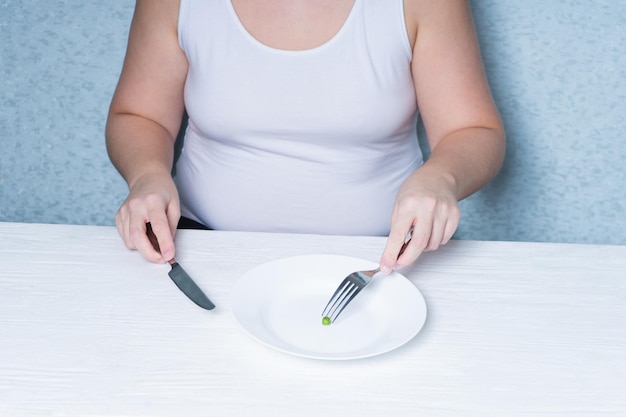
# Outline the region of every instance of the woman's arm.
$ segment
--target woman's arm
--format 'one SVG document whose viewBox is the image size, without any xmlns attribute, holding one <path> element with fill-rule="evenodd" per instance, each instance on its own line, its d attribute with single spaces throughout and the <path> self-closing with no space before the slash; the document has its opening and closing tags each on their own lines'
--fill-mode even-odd
<svg viewBox="0 0 626 417">
<path fill-rule="evenodd" d="M 111 104 L 106 127 L 106 140 L 108 152 L 111 160 L 129 185 L 129 194 L 116 215 L 116 225 L 121 236 L 128 248 L 139 250 L 145 258 L 154 262 L 163 262 L 175 256 L 173 238 L 179 217 L 179 202 L 176 188 L 171 177 L 175 139 L 180 125 L 184 107 L 183 98 L 183 89 L 187 71 L 187 60 L 178 43 L 177 27 L 179 0 L 158 1 L 148 0 L 137 0 L 130 31 L 127 52 L 119 82 Z M 155 251 L 146 237 L 146 222 L 151 223 L 160 244 L 162 255 Z"/>
<path fill-rule="evenodd" d="M 505 147 L 504 130 L 487 82 L 469 6 L 466 0 L 431 1 L 427 0 L 405 0 L 405 13 L 413 50 L 412 70 L 419 106 L 431 149 L 431 155 L 427 162 L 406 180 L 396 197 L 388 241 L 381 258 L 381 269 L 385 271 L 410 265 L 424 250 L 433 250 L 448 242 L 457 228 L 460 216 L 458 202 L 487 184 L 498 172 L 503 162 Z M 411 227 L 413 240 L 401 257 L 396 257 Z"/>
</svg>

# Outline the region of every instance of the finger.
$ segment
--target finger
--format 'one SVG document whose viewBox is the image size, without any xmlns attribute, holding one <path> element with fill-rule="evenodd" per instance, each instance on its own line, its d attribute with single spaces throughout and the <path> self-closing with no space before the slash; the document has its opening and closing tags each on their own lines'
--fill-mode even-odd
<svg viewBox="0 0 626 417">
<path fill-rule="evenodd" d="M 146 224 L 148 223 L 147 216 L 131 215 L 129 225 L 129 237 L 135 247 L 146 260 L 157 263 L 164 263 L 166 261 L 159 251 L 156 250 L 148 238 Z"/>
<path fill-rule="evenodd" d="M 153 232 L 157 239 L 160 249 L 160 253 L 164 261 L 167 261 L 173 259 L 175 255 L 175 250 L 173 238 L 170 227 L 169 219 L 166 217 L 165 213 L 158 215 L 152 215 L 150 221 Z"/>
<path fill-rule="evenodd" d="M 391 272 L 396 264 L 401 247 L 404 245 L 407 235 L 411 228 L 411 221 L 404 220 L 400 223 L 392 224 L 392 229 L 387 240 L 386 245 L 381 256 L 380 267 L 381 272 L 387 274 Z M 409 250 L 409 246 L 405 251 Z"/>
<path fill-rule="evenodd" d="M 398 258 L 394 267 L 396 269 L 401 269 L 413 263 L 421 254 L 425 249 L 429 241 L 432 229 L 432 220 L 429 216 L 425 218 L 418 218 L 411 234 L 411 240 L 403 254 Z"/>
<path fill-rule="evenodd" d="M 115 222 L 117 230 L 125 245 L 129 249 L 135 249 L 130 240 L 128 230 L 129 230 L 128 223 L 128 217 L 126 213 L 125 206 L 121 206 L 115 216 Z"/>
<path fill-rule="evenodd" d="M 176 202 L 171 203 L 168 207 L 167 213 L 166 213 L 172 238 L 173 240 L 176 234 L 178 223 L 180 219 L 180 209 L 179 205 L 176 199 Z M 171 255 L 174 257 L 174 254 Z"/>
<path fill-rule="evenodd" d="M 433 220 L 431 233 L 426 247 L 424 251 L 433 251 L 437 249 L 441 245 L 444 238 L 445 229 L 447 224 L 446 217 L 436 216 Z"/>
<path fill-rule="evenodd" d="M 453 236 L 457 229 L 459 224 L 460 218 L 460 214 L 458 211 L 455 216 L 448 218 L 445 226 L 444 233 L 442 239 L 442 244 L 444 245 L 448 243 Z"/>
</svg>

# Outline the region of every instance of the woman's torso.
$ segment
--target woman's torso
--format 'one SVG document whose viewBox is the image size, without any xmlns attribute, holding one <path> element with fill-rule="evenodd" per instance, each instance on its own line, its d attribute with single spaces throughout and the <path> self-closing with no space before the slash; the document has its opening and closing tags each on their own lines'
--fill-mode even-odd
<svg viewBox="0 0 626 417">
<path fill-rule="evenodd" d="M 216 229 L 345 234 L 383 235 L 387 233 L 395 195 L 400 185 L 422 162 L 415 131 L 417 112 L 414 88 L 410 72 L 411 50 L 404 21 L 402 0 L 355 0 L 342 24 L 340 6 L 334 24 L 340 23 L 340 29 L 332 34 L 332 23 L 320 32 L 321 42 L 312 40 L 307 49 L 300 49 L 298 42 L 271 42 L 280 28 L 254 26 L 245 9 L 234 7 L 230 0 L 182 0 L 179 23 L 179 40 L 189 62 L 185 99 L 189 122 L 183 151 L 177 165 L 176 181 L 180 192 L 183 214 Z"/>
</svg>

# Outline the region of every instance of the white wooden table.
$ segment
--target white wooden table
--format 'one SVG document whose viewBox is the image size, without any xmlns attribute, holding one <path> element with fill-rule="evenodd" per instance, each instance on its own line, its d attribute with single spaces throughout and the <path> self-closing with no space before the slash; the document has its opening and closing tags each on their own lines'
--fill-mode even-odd
<svg viewBox="0 0 626 417">
<path fill-rule="evenodd" d="M 300 254 L 335 253 L 378 261 L 384 238 L 223 232 L 180 231 L 177 237 L 178 259 L 218 306 L 214 311 L 203 311 L 183 296 L 167 277 L 168 266 L 151 264 L 124 248 L 114 228 L 104 227 L 0 223 L 0 416 L 290 416 L 482 416 L 626 416 L 626 247 L 528 243 L 453 241 L 436 252 L 424 254 L 417 263 L 403 272 L 424 294 L 429 312 L 425 327 L 412 341 L 391 353 L 355 361 L 325 361 L 305 359 L 278 352 L 253 340 L 238 327 L 229 310 L 229 295 L 234 282 L 249 269 L 267 261 Z"/>
</svg>

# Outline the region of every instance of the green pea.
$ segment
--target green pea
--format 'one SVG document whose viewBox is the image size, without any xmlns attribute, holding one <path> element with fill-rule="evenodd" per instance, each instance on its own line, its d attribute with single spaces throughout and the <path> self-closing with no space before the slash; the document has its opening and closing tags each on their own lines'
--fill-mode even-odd
<svg viewBox="0 0 626 417">
<path fill-rule="evenodd" d="M 326 326 L 330 325 L 331 323 L 331 319 L 328 317 L 326 316 L 322 318 L 322 324 Z"/>
</svg>

